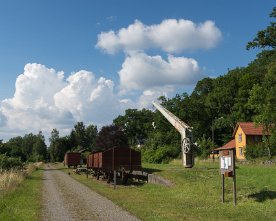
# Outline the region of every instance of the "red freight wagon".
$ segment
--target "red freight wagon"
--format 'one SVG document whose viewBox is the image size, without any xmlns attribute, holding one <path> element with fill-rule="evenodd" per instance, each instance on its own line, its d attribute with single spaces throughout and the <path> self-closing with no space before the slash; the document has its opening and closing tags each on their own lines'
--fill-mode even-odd
<svg viewBox="0 0 276 221">
<path fill-rule="evenodd" d="M 102 152 L 97 152 L 99 153 L 94 153 L 93 156 L 93 168 L 97 168 L 97 169 L 102 167 Z"/>
<path fill-rule="evenodd" d="M 88 155 L 87 160 L 87 169 L 92 169 L 93 167 L 94 158 L 93 154 L 89 154 L 91 155 Z"/>
<path fill-rule="evenodd" d="M 102 161 L 103 161 L 102 165 L 102 169 L 107 171 L 122 170 L 128 171 L 139 170 L 141 169 L 141 153 L 130 148 L 124 148 L 116 147 L 118 148 L 113 148 L 105 151 L 103 154 Z"/>
<path fill-rule="evenodd" d="M 77 152 L 69 152 L 65 154 L 64 159 L 64 165 L 67 165 L 69 167 L 73 166 L 76 167 L 79 165 L 80 165 L 81 158 L 81 154 Z"/>
<path fill-rule="evenodd" d="M 88 156 L 89 166 L 87 163 L 87 169 L 92 169 L 92 175 L 97 176 L 97 180 L 101 176 L 108 179 L 107 181 L 109 182 L 117 176 L 122 179 L 122 183 L 126 183 L 128 178 L 130 177 L 133 171 L 142 171 L 141 162 L 141 152 L 137 151 L 130 148 L 116 147 L 107 150 L 103 152 L 99 152 L 91 154 Z"/>
<path fill-rule="evenodd" d="M 93 157 L 94 160 L 93 165 L 94 163 L 94 168 L 100 169 L 100 170 L 109 172 L 110 171 L 117 171 L 124 170 L 126 171 L 141 170 L 141 153 L 130 148 L 116 147 L 117 148 L 112 148 L 107 150 L 103 152 L 95 153 L 93 154 L 94 158 Z"/>
</svg>

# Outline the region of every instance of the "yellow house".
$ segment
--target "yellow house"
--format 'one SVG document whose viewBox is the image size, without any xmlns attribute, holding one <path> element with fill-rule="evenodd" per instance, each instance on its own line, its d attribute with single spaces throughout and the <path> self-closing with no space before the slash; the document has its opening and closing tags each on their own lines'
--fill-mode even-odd
<svg viewBox="0 0 276 221">
<path fill-rule="evenodd" d="M 263 127 L 261 126 L 255 126 L 255 123 L 251 122 L 238 122 L 236 125 L 235 129 L 232 136 L 235 140 L 236 158 L 241 160 L 245 160 L 245 154 L 246 146 L 249 145 L 254 145 L 259 143 L 262 142 L 263 131 Z"/>
<path fill-rule="evenodd" d="M 255 126 L 255 123 L 251 122 L 237 122 L 236 126 L 232 135 L 233 139 L 227 143 L 223 146 L 219 148 L 213 150 L 218 151 L 226 149 L 235 149 L 236 154 L 236 158 L 239 160 L 245 160 L 245 156 L 246 146 L 249 145 L 255 145 L 261 142 L 262 142 L 263 130 L 263 126 Z"/>
</svg>

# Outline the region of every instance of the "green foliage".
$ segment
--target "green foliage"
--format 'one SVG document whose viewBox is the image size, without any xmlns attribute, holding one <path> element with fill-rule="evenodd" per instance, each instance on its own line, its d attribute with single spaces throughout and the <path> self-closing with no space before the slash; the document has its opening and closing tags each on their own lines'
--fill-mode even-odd
<svg viewBox="0 0 276 221">
<path fill-rule="evenodd" d="M 276 48 L 276 22 L 271 22 L 269 26 L 264 30 L 262 30 L 257 33 L 257 37 L 254 38 L 252 42 L 248 42 L 246 49 L 257 48 Z M 272 12 L 270 15 L 271 18 L 276 18 L 276 7 L 274 7 Z"/>
<path fill-rule="evenodd" d="M 71 143 L 73 147 L 80 146 L 85 149 L 90 149 L 93 147 L 98 131 L 97 132 L 97 127 L 91 124 L 86 127 L 83 122 L 77 122 L 75 125 L 73 130 L 72 130 L 69 139 L 70 137 L 70 143 Z"/>
<path fill-rule="evenodd" d="M 173 146 L 165 145 L 166 146 L 161 146 L 156 149 L 150 148 L 143 148 L 142 151 L 142 157 L 144 162 L 153 163 L 169 163 L 169 161 L 173 159 L 178 157 L 180 153 L 179 148 L 177 148 Z"/>
<path fill-rule="evenodd" d="M 10 157 L 20 158 L 23 162 L 32 161 L 32 162 L 37 161 L 43 161 L 47 159 L 47 147 L 45 143 L 45 139 L 41 131 L 36 135 L 32 134 L 33 133 L 27 134 L 23 137 L 20 137 L 20 136 L 12 138 L 7 142 L 0 145 L 0 154 L 5 154 Z"/>
<path fill-rule="evenodd" d="M 210 137 L 206 138 L 204 135 L 203 137 L 199 138 L 197 142 L 198 144 L 198 155 L 203 159 L 207 159 L 209 155 L 211 152 L 211 151 L 214 147 L 212 141 Z"/>
<path fill-rule="evenodd" d="M 71 142 L 69 137 L 68 136 L 62 137 L 59 136 L 59 132 L 57 129 L 53 129 L 51 133 L 51 137 L 49 138 L 50 144 L 49 150 L 50 158 L 51 162 L 60 162 L 64 160 L 64 156 L 67 151 L 71 150 L 72 146 L 70 142 Z"/>
<path fill-rule="evenodd" d="M 50 144 L 49 150 L 50 158 L 52 162 L 59 162 L 63 161 L 65 153 L 68 151 L 77 151 L 85 149 L 85 150 L 92 151 L 94 147 L 95 141 L 98 131 L 97 132 L 97 127 L 91 124 L 86 127 L 83 123 L 84 122 L 77 122 L 71 132 L 69 136 L 60 137 L 59 135 L 59 131 L 57 129 L 53 129 L 51 133 L 51 137 L 49 138 Z"/>
<path fill-rule="evenodd" d="M 268 156 L 268 152 L 266 146 L 265 147 L 264 143 L 259 143 L 261 144 L 253 145 L 247 145 L 246 149 L 245 154 L 246 159 L 253 159 L 262 157 L 266 157 Z"/>
<path fill-rule="evenodd" d="M 0 169 L 8 170 L 14 168 L 21 168 L 23 165 L 22 161 L 18 158 L 12 157 L 10 157 L 4 154 L 0 155 Z"/>
<path fill-rule="evenodd" d="M 102 127 L 102 128 L 98 135 L 96 139 L 96 149 L 95 147 L 94 151 L 103 151 L 111 148 L 118 147 L 129 147 L 128 140 L 126 136 L 122 130 L 117 126 L 115 125 L 110 125 L 108 126 Z"/>
<path fill-rule="evenodd" d="M 149 110 L 144 109 L 140 110 L 134 109 L 128 109 L 125 111 L 125 115 L 120 115 L 116 118 L 113 121 L 113 123 L 122 129 L 126 135 L 131 146 L 135 146 L 135 145 L 143 143 L 146 140 L 153 129 L 152 125 L 153 119 L 153 112 Z"/>
<path fill-rule="evenodd" d="M 269 142 L 271 153 L 272 156 L 276 156 L 276 131 L 274 130 L 271 135 L 269 141 Z"/>
</svg>

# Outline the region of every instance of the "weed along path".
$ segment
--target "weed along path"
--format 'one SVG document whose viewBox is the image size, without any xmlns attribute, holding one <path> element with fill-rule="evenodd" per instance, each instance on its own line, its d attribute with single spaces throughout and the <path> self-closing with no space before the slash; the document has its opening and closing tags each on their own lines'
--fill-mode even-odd
<svg viewBox="0 0 276 221">
<path fill-rule="evenodd" d="M 124 220 L 137 221 L 138 219 L 122 209 L 109 200 L 94 192 L 82 184 L 78 182 L 63 172 L 49 165 L 46 165 L 43 180 L 43 200 L 42 221 L 91 221 L 96 221 L 100 220 L 109 221 Z"/>
</svg>

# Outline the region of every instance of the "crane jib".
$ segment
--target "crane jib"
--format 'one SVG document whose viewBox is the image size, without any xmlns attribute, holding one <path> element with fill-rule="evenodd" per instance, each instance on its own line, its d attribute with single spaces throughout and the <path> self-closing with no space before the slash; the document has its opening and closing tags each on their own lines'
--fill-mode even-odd
<svg viewBox="0 0 276 221">
<path fill-rule="evenodd" d="M 193 167 L 194 162 L 194 158 L 193 153 L 191 146 L 192 138 L 192 127 L 190 127 L 185 123 L 165 108 L 159 104 L 155 102 L 152 103 L 168 121 L 178 130 L 181 135 L 181 140 L 182 158 L 183 164 L 186 168 L 190 168 Z"/>
</svg>

